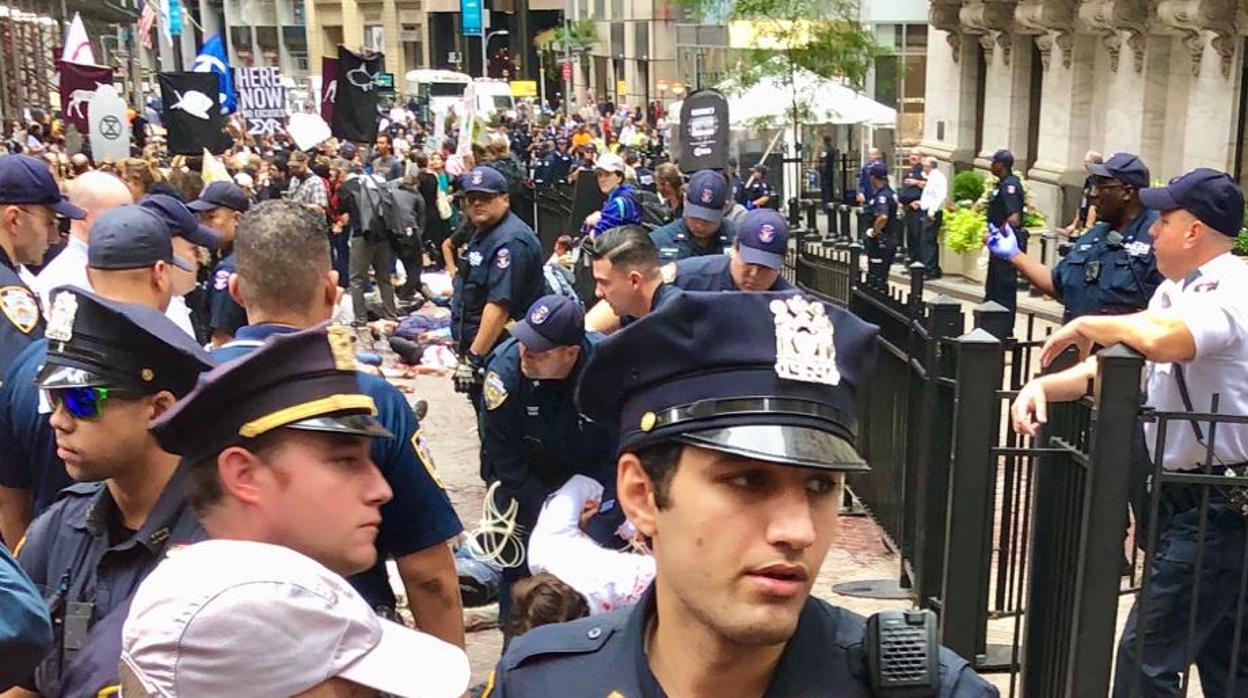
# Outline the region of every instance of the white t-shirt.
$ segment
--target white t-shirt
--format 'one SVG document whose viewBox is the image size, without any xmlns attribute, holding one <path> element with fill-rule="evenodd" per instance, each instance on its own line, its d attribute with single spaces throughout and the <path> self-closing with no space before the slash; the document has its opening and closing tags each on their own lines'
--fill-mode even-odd
<svg viewBox="0 0 1248 698">
<path fill-rule="evenodd" d="M 603 486 L 591 478 L 575 474 L 545 502 L 531 536 L 528 551 L 528 567 L 533 574 L 548 571 L 586 597 L 591 615 L 609 612 L 621 607 L 635 604 L 655 578 L 655 560 L 652 556 L 611 550 L 601 547 L 579 528 L 579 518 L 585 502 L 592 500 L 601 501 Z"/>
<path fill-rule="evenodd" d="M 1148 310 L 1179 316 L 1193 335 L 1196 346 L 1196 358 L 1181 364 L 1193 409 L 1197 412 L 1212 412 L 1212 394 L 1219 393 L 1218 414 L 1242 415 L 1248 412 L 1248 266 L 1229 252 L 1209 261 L 1179 283 L 1167 279 L 1157 288 L 1148 306 Z M 1206 446 L 1199 441 L 1189 421 L 1172 421 L 1167 424 L 1163 465 L 1170 470 L 1190 470 L 1200 467 L 1206 459 Z M 1176 364 L 1147 362 L 1147 405 L 1161 411 L 1187 413 L 1176 376 Z M 1248 424 L 1218 423 L 1216 427 L 1214 461 L 1229 465 L 1248 462 Z M 1154 454 L 1158 430 L 1157 422 L 1148 422 L 1144 426 L 1149 451 Z M 1198 423 L 1206 444 L 1210 433 L 1210 423 Z"/>
</svg>

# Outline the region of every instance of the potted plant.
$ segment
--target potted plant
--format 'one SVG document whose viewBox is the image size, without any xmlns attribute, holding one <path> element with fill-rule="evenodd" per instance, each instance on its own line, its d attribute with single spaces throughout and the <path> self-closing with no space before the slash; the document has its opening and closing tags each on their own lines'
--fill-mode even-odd
<svg viewBox="0 0 1248 698">
<path fill-rule="evenodd" d="M 942 243 L 940 248 L 941 266 L 945 273 L 959 274 L 969 280 L 982 283 L 986 279 L 989 254 L 985 245 L 987 233 L 987 203 L 996 184 L 996 178 L 974 171 L 965 171 L 954 176 L 953 191 L 954 202 L 952 210 L 947 210 L 944 216 L 941 231 Z M 1025 228 L 1032 233 L 1040 233 L 1048 223 L 1043 215 L 1033 207 L 1028 193 L 1024 210 L 1023 223 Z M 1029 193 L 1029 188 L 1022 182 L 1024 191 Z"/>
</svg>

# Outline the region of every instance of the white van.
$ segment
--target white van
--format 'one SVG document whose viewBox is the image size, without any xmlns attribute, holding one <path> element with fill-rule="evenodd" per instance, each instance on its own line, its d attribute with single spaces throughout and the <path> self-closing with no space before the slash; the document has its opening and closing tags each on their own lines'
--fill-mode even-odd
<svg viewBox="0 0 1248 698">
<path fill-rule="evenodd" d="M 516 113 L 516 107 L 509 82 L 502 80 L 477 78 L 474 82 L 474 89 L 476 101 L 476 111 L 478 115 L 486 119 L 500 111 L 510 117 L 514 118 Z"/>
</svg>

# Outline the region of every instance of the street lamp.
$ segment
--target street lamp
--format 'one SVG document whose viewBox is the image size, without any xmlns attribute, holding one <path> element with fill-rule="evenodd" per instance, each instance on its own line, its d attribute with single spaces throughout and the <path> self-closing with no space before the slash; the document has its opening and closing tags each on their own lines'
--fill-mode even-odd
<svg viewBox="0 0 1248 698">
<path fill-rule="evenodd" d="M 496 36 L 509 34 L 509 30 L 498 30 L 486 33 L 483 37 L 481 46 L 482 60 L 482 78 L 488 78 L 488 44 L 490 39 Z"/>
</svg>

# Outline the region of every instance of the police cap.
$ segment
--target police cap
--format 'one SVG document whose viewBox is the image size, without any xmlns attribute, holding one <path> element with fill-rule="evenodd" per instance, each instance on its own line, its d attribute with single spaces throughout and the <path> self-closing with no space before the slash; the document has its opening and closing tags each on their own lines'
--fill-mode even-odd
<svg viewBox="0 0 1248 698">
<path fill-rule="evenodd" d="M 1086 168 L 1092 175 L 1116 179 L 1126 185 L 1138 189 L 1148 188 L 1150 181 L 1150 172 L 1146 165 L 1135 155 L 1130 153 L 1121 152 L 1113 154 L 1105 162 L 1088 164 Z"/>
<path fill-rule="evenodd" d="M 1145 207 L 1164 211 L 1183 209 L 1215 230 L 1230 237 L 1235 237 L 1243 224 L 1244 198 L 1242 190 L 1228 174 L 1208 168 L 1197 168 L 1172 179 L 1166 187 L 1142 189 L 1139 194 L 1140 201 Z"/>
<path fill-rule="evenodd" d="M 1008 149 L 1002 148 L 994 152 L 991 158 L 991 163 L 1001 163 L 1008 168 L 1012 167 L 1014 163 L 1014 156 Z"/>
<path fill-rule="evenodd" d="M 261 347 L 206 374 L 192 392 L 153 423 L 152 430 L 163 450 L 184 456 L 207 457 L 230 445 L 283 428 L 389 438 L 391 434 L 373 418 L 377 410 L 372 398 L 360 390 L 357 380 L 354 348 L 349 328 L 325 324 L 304 331 L 272 335 Z"/>
<path fill-rule="evenodd" d="M 215 364 L 195 341 L 162 313 L 150 307 L 106 299 L 88 291 L 72 287 L 61 287 L 52 291 L 53 300 L 45 336 L 49 341 L 47 361 L 36 378 L 37 385 L 45 390 L 84 387 L 128 387 L 152 394 L 165 389 L 180 397 L 190 392 L 200 374 Z"/>
<path fill-rule="evenodd" d="M 671 440 L 760 460 L 843 471 L 868 469 L 854 449 L 855 390 L 868 378 L 874 365 L 877 328 L 843 310 L 795 293 L 714 293 L 684 292 L 599 344 L 586 367 L 576 392 L 579 409 L 595 422 L 619 424 L 621 452 Z"/>
</svg>

